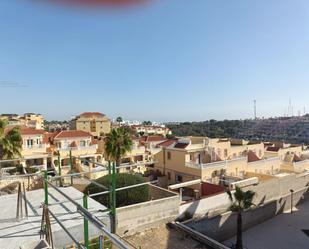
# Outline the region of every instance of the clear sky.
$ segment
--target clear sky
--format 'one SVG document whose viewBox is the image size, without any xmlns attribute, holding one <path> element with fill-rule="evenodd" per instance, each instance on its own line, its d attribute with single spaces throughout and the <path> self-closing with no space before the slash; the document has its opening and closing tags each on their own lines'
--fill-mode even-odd
<svg viewBox="0 0 309 249">
<path fill-rule="evenodd" d="M 42 113 L 47 119 L 65 119 L 84 111 L 100 111 L 111 117 L 121 116 L 127 119 L 170 121 L 243 118 L 253 117 L 253 100 L 257 98 L 258 116 L 270 116 L 283 115 L 291 97 L 295 112 L 305 108 L 309 111 L 309 0 L 153 0 L 151 4 L 121 10 L 97 8 L 93 9 L 85 9 L 65 7 L 54 4 L 46 4 L 47 0 L 0 0 L 0 113 L 13 113 L 36 112 Z"/>
</svg>

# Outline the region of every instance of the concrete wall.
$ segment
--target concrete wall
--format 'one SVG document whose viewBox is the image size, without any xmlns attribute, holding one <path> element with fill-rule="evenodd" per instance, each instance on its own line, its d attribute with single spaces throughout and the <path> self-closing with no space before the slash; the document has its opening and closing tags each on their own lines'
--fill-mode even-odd
<svg viewBox="0 0 309 249">
<path fill-rule="evenodd" d="M 17 183 L 20 182 L 25 184 L 25 188 L 28 190 L 35 189 L 39 187 L 43 187 L 42 181 L 42 177 L 41 173 L 39 173 L 29 176 L 25 175 L 15 176 L 8 176 L 0 178 L 0 189 L 1 189 L 13 183 Z"/>
<path fill-rule="evenodd" d="M 236 214 L 229 212 L 223 214 L 210 219 L 206 218 L 195 221 L 190 221 L 185 224 L 190 227 L 210 237 L 219 241 L 224 241 L 234 236 L 237 230 L 237 219 Z M 252 209 L 243 213 L 243 230 L 249 229 L 249 228 L 259 224 L 285 211 L 290 210 L 291 206 L 291 198 L 289 194 L 277 200 L 270 201 L 261 206 Z M 308 187 L 305 188 L 294 193 L 293 200 L 294 204 L 300 203 L 304 198 L 309 198 Z"/>
<path fill-rule="evenodd" d="M 192 216 L 198 217 L 202 217 L 206 216 L 208 217 L 216 215 L 219 213 L 226 212 L 226 211 L 230 204 L 230 201 L 228 196 L 226 193 L 222 193 L 217 195 L 205 198 L 195 201 L 184 204 L 179 207 L 179 218 L 183 217 L 185 213 L 189 213 Z"/>
<path fill-rule="evenodd" d="M 253 172 L 263 174 L 274 174 L 279 173 L 280 169 L 281 160 L 277 157 L 274 158 L 265 159 L 261 159 L 263 160 L 248 163 L 248 165 L 246 169 L 247 172 Z"/>
<path fill-rule="evenodd" d="M 244 188 L 244 190 L 252 190 L 256 192 L 254 202 L 257 206 L 243 213 L 243 229 L 245 230 L 251 227 L 269 219 L 291 208 L 291 198 L 290 189 L 294 189 L 293 200 L 293 205 L 296 205 L 309 198 L 308 190 L 309 174 L 294 175 L 291 175 L 284 177 L 271 180 L 257 185 Z M 223 241 L 234 236 L 236 231 L 236 215 L 230 212 L 228 212 L 212 218 L 207 217 L 187 222 L 188 226 L 217 240 Z"/>
<path fill-rule="evenodd" d="M 131 235 L 146 229 L 152 228 L 157 226 L 174 220 L 178 215 L 178 211 L 180 200 L 178 195 L 173 193 L 174 192 L 166 191 L 167 195 L 171 195 L 171 196 L 160 199 L 150 201 L 124 207 L 117 208 L 117 234 L 122 235 Z"/>
</svg>

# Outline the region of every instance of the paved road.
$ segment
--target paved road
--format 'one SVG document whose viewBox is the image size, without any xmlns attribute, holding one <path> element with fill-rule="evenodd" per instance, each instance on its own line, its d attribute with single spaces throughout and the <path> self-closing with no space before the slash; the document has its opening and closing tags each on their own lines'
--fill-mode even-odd
<svg viewBox="0 0 309 249">
<path fill-rule="evenodd" d="M 295 209 L 293 214 L 287 213 L 282 214 L 277 216 L 272 219 L 265 222 L 248 230 L 243 233 L 243 241 L 245 248 L 250 249 L 309 249 L 309 238 L 302 230 L 309 230 L 309 200 L 300 206 Z M 231 243 L 235 241 L 235 237 L 225 242 L 226 245 L 231 245 Z"/>
</svg>

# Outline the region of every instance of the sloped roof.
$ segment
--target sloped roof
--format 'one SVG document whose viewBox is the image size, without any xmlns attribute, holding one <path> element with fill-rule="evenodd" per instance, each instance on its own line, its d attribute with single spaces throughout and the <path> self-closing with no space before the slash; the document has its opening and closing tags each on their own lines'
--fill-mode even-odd
<svg viewBox="0 0 309 249">
<path fill-rule="evenodd" d="M 171 139 L 164 141 L 158 144 L 157 143 L 157 147 L 166 147 L 170 146 L 175 143 L 177 142 L 177 140 Z"/>
<path fill-rule="evenodd" d="M 146 140 L 146 142 L 151 142 L 164 141 L 167 139 L 161 136 L 148 136 Z"/>
<path fill-rule="evenodd" d="M 294 162 L 304 161 L 298 156 L 299 155 L 294 154 L 293 161 Z"/>
<path fill-rule="evenodd" d="M 248 162 L 253 162 L 261 160 L 260 159 L 253 151 L 249 150 L 247 154 Z"/>
<path fill-rule="evenodd" d="M 68 138 L 85 137 L 91 137 L 93 136 L 89 133 L 84 131 L 76 130 L 70 130 L 66 131 L 62 131 L 57 134 L 54 138 L 55 139 Z"/>
<path fill-rule="evenodd" d="M 174 148 L 184 149 L 190 144 L 187 143 L 183 143 L 179 142 L 175 144 Z"/>
<path fill-rule="evenodd" d="M 277 152 L 281 149 L 278 147 L 267 147 L 267 149 L 265 150 L 273 152 Z"/>
<path fill-rule="evenodd" d="M 105 116 L 105 115 L 99 112 L 84 112 L 82 113 L 78 116 L 83 117 L 91 117 L 96 116 L 97 117 L 101 117 Z"/>
<path fill-rule="evenodd" d="M 42 135 L 46 133 L 46 131 L 38 129 L 31 128 L 23 126 L 10 126 L 6 128 L 5 132 L 8 132 L 14 128 L 19 128 L 21 135 Z"/>
</svg>

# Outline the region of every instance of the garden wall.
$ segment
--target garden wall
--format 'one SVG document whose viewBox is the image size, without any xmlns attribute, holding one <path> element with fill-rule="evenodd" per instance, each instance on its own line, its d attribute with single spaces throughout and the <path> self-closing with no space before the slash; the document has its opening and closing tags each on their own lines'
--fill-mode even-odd
<svg viewBox="0 0 309 249">
<path fill-rule="evenodd" d="M 178 215 L 180 199 L 178 194 L 162 189 L 158 187 L 152 186 L 151 194 L 154 198 L 150 201 L 141 203 L 124 207 L 117 208 L 117 234 L 121 235 L 132 235 L 138 232 L 143 231 L 150 228 L 156 227 L 160 225 L 174 220 Z M 161 197 L 159 200 L 159 195 Z"/>
</svg>

